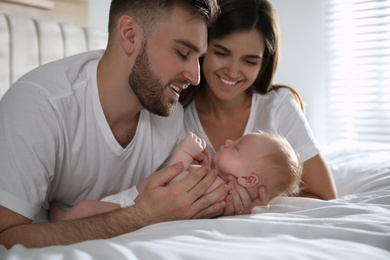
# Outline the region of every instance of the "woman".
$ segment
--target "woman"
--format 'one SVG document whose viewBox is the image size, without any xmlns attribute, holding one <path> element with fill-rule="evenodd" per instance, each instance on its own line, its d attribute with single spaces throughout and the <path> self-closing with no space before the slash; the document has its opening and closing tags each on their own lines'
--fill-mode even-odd
<svg viewBox="0 0 390 260">
<path fill-rule="evenodd" d="M 289 87 L 271 85 L 277 68 L 279 56 L 279 28 L 276 14 L 271 4 L 266 0 L 220 0 L 221 14 L 217 21 L 209 30 L 209 41 L 208 50 L 202 62 L 202 81 L 198 88 L 191 87 L 188 92 L 182 95 L 182 102 L 185 107 L 185 127 L 207 141 L 207 145 L 212 157 L 226 139 L 237 139 L 245 134 L 259 130 L 272 133 L 279 133 L 286 137 L 303 162 L 304 171 L 302 179 L 303 183 L 301 196 L 327 200 L 336 198 L 337 194 L 332 176 L 324 160 L 320 154 L 317 143 L 302 112 L 301 100 L 299 94 Z M 249 213 L 252 208 L 245 190 L 232 178 L 225 211 L 225 215 Z M 260 187 L 258 205 L 265 205 L 269 201 L 266 197 L 266 187 Z"/>
</svg>

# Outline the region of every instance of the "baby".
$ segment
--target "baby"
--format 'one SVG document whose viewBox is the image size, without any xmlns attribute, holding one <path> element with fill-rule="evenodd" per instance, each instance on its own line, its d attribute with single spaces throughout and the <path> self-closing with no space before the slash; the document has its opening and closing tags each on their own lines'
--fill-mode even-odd
<svg viewBox="0 0 390 260">
<path fill-rule="evenodd" d="M 234 141 L 228 140 L 220 148 L 220 149 L 213 159 L 214 168 L 218 171 L 218 177 L 206 193 L 210 192 L 218 187 L 227 181 L 227 176 L 232 175 L 236 177 L 238 184 L 246 188 L 253 202 L 258 198 L 258 190 L 261 185 L 265 186 L 268 200 L 268 202 L 274 198 L 280 196 L 291 196 L 299 193 L 302 171 L 302 165 L 298 157 L 290 145 L 285 138 L 278 135 L 272 135 L 265 132 L 248 134 Z M 89 216 L 130 206 L 134 204 L 139 192 L 141 193 L 147 184 L 148 178 L 136 186 L 116 194 L 105 197 L 99 201 L 87 200 L 78 203 L 67 212 L 62 209 L 55 203 L 51 203 L 50 214 L 50 220 L 55 221 L 75 219 Z M 200 166 L 199 164 L 210 166 L 211 162 L 210 154 L 206 148 L 206 143 L 204 139 L 201 139 L 194 134 L 189 132 L 186 139 L 182 143 L 171 159 L 169 165 L 177 164 L 180 160 L 184 166 L 184 171 L 174 178 L 170 183 L 178 182 L 190 173 L 192 167 Z"/>
</svg>

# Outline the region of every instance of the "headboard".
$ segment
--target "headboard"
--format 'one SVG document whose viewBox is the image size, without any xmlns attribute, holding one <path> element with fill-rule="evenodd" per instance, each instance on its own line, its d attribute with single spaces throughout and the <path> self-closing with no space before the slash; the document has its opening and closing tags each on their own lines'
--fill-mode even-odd
<svg viewBox="0 0 390 260">
<path fill-rule="evenodd" d="M 36 67 L 45 63 L 82 52 L 95 49 L 105 49 L 107 42 L 107 33 L 99 31 L 95 29 L 83 27 L 71 24 L 65 24 L 47 20 L 39 20 L 16 15 L 0 13 L 0 100 L 10 85 L 27 72 Z"/>
</svg>

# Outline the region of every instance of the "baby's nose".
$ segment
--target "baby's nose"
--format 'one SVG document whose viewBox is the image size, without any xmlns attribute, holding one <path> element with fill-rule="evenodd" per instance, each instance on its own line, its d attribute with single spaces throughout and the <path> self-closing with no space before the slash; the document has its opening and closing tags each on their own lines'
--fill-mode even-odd
<svg viewBox="0 0 390 260">
<path fill-rule="evenodd" d="M 225 146 L 228 147 L 229 147 L 229 145 L 233 142 L 231 140 L 227 139 L 225 142 Z"/>
</svg>

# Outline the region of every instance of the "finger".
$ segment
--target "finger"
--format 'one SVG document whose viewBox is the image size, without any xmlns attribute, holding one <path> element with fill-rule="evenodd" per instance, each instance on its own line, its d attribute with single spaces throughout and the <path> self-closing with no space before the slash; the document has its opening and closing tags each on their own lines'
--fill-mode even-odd
<svg viewBox="0 0 390 260">
<path fill-rule="evenodd" d="M 226 204 L 224 201 L 220 201 L 220 202 L 214 204 L 202 211 L 195 215 L 194 218 L 213 218 L 222 215 L 224 211 L 224 208 Z"/>
<path fill-rule="evenodd" d="M 261 204 L 258 206 L 266 206 L 269 202 L 268 194 L 267 194 L 265 186 L 261 185 L 258 190 L 259 196 L 259 201 L 257 201 Z"/>
<path fill-rule="evenodd" d="M 222 214 L 226 205 L 226 203 L 223 199 L 227 195 L 228 191 L 227 185 L 223 184 L 211 192 L 203 196 L 194 203 L 194 206 L 200 211 L 194 216 L 197 218 L 208 218 L 217 216 Z"/>
<path fill-rule="evenodd" d="M 243 209 L 241 209 L 240 214 L 250 214 L 252 210 L 254 205 L 253 204 L 249 193 L 246 188 L 245 188 L 241 186 L 238 183 L 236 184 L 237 190 L 241 199 L 241 204 L 242 202 Z"/>
<path fill-rule="evenodd" d="M 191 192 L 190 194 L 195 197 L 198 198 L 205 193 L 210 185 L 208 185 L 208 183 L 213 181 L 213 178 L 215 181 L 216 176 L 212 176 L 215 174 L 211 174 L 207 179 L 207 174 L 209 170 L 208 168 L 200 165 L 195 167 L 195 165 L 191 165 L 190 170 L 190 174 L 183 179 L 179 182 L 180 187 L 185 187 L 185 192 Z M 198 197 L 194 196 L 194 194 L 198 194 Z M 176 185 L 176 182 L 175 184 L 172 185 Z"/>
<path fill-rule="evenodd" d="M 178 162 L 180 163 L 175 164 L 157 172 L 153 174 L 154 175 L 150 177 L 154 179 L 154 181 L 152 182 L 148 182 L 154 184 L 157 186 L 164 186 L 168 183 L 173 179 L 183 170 L 184 166 L 182 162 Z"/>
<path fill-rule="evenodd" d="M 205 149 L 206 147 L 206 141 L 203 139 L 201 139 L 202 148 Z"/>
<path fill-rule="evenodd" d="M 241 198 L 237 188 L 238 184 L 235 179 L 236 178 L 230 178 L 230 175 L 228 178 L 229 181 L 228 184 L 229 189 L 229 193 L 232 197 L 232 202 L 234 210 L 233 216 L 234 215 L 238 213 L 244 211 L 244 206 Z"/>
<path fill-rule="evenodd" d="M 186 178 L 191 179 L 188 184 L 187 187 L 189 187 L 188 192 L 196 199 L 197 199 L 206 193 L 206 192 L 215 180 L 217 178 L 217 174 L 216 170 L 210 170 L 206 167 L 202 166 L 192 174 L 191 174 Z"/>
<path fill-rule="evenodd" d="M 249 192 L 243 187 L 239 185 L 235 177 L 231 176 L 228 176 L 229 184 L 229 194 L 231 194 L 233 198 L 233 203 L 235 211 L 235 214 L 248 214 L 252 211 L 253 206 Z"/>
<path fill-rule="evenodd" d="M 206 156 L 202 153 L 200 153 L 200 155 L 199 153 L 195 159 L 196 162 L 198 163 L 203 161 L 205 157 Z"/>
<path fill-rule="evenodd" d="M 234 211 L 232 215 L 236 215 L 238 212 L 242 212 L 244 209 L 244 205 L 243 205 L 239 194 L 236 187 L 238 187 L 234 184 L 235 183 L 231 181 L 228 183 L 229 189 L 229 193 L 232 197 L 232 202 Z"/>
<path fill-rule="evenodd" d="M 225 199 L 226 204 L 223 214 L 225 216 L 230 216 L 234 215 L 235 212 L 233 202 L 233 198 L 231 194 L 228 194 Z"/>
<path fill-rule="evenodd" d="M 210 166 L 211 164 L 211 156 L 210 152 L 206 147 L 203 152 L 204 156 L 204 164 L 202 165 L 206 165 Z"/>
<path fill-rule="evenodd" d="M 194 134 L 194 139 L 197 144 L 199 144 L 200 147 L 202 147 L 202 139 L 195 135 Z"/>
</svg>

